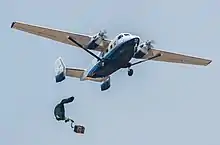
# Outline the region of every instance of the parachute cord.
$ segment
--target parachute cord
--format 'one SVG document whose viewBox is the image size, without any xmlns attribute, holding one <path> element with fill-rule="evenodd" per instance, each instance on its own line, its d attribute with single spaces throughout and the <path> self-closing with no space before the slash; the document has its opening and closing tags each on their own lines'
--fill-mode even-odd
<svg viewBox="0 0 220 145">
<path fill-rule="evenodd" d="M 74 128 L 73 124 L 75 123 L 73 122 L 75 121 L 71 120 L 71 128 Z"/>
</svg>

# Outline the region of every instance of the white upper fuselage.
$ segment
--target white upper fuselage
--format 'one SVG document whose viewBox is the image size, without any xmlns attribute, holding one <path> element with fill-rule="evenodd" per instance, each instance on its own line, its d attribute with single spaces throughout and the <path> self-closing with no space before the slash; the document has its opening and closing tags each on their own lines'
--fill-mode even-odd
<svg viewBox="0 0 220 145">
<path fill-rule="evenodd" d="M 117 46 L 122 44 L 123 43 L 133 39 L 133 38 L 137 38 L 140 39 L 140 37 L 135 35 L 133 35 L 129 33 L 121 33 L 117 35 L 109 44 L 108 49 L 104 56 L 105 56 L 109 53 L 114 49 L 118 47 Z"/>
</svg>

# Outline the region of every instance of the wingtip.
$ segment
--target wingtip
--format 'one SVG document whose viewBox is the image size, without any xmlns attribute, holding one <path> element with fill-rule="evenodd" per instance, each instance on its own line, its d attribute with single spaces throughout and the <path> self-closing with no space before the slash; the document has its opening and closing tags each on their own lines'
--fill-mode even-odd
<svg viewBox="0 0 220 145">
<path fill-rule="evenodd" d="M 206 64 L 208 65 L 212 63 L 212 60 L 211 60 Z"/>
<path fill-rule="evenodd" d="M 212 63 L 212 60 L 207 60 L 207 62 L 203 65 L 206 66 L 207 66 Z"/>
<path fill-rule="evenodd" d="M 16 22 L 12 22 L 11 27 L 12 28 L 13 28 Z"/>
</svg>

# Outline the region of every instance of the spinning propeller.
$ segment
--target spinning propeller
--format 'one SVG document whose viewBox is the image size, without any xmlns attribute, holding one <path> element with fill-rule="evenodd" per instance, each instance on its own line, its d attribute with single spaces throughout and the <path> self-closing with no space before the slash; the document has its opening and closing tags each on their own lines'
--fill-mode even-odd
<svg viewBox="0 0 220 145">
<path fill-rule="evenodd" d="M 91 36 L 92 34 L 94 39 L 98 36 L 99 36 L 104 39 L 105 39 L 109 38 L 107 36 L 107 31 L 105 29 L 101 30 L 97 33 L 97 32 L 92 31 L 92 29 L 89 29 L 89 33 Z M 95 35 L 94 36 L 94 34 L 95 34 Z"/>
<path fill-rule="evenodd" d="M 148 45 L 148 49 L 150 49 L 154 47 L 152 44 L 155 44 L 155 41 L 153 40 L 147 40 L 145 44 L 147 47 Z"/>
<path fill-rule="evenodd" d="M 102 30 L 97 34 L 104 39 L 107 39 L 107 32 L 104 28 L 104 30 Z"/>
<path fill-rule="evenodd" d="M 129 63 L 127 67 L 130 68 L 132 66 L 145 62 L 159 57 L 163 55 L 160 53 L 158 53 L 154 55 L 144 60 L 143 60 L 130 64 Z M 152 49 L 154 46 L 151 44 L 155 44 L 155 41 L 153 40 L 147 40 L 144 44 L 147 46 L 148 50 Z"/>
</svg>

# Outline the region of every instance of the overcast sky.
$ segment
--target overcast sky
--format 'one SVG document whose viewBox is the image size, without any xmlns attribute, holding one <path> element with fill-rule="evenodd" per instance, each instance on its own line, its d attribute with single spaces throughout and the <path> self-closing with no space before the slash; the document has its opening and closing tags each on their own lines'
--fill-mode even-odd
<svg viewBox="0 0 220 145">
<path fill-rule="evenodd" d="M 59 1 L 53 0 L 31 0 L 9 1 L 3 0 L 0 5 L 1 24 L 0 22 L 1 44 L 1 102 L 0 110 L 1 116 L 0 133 L 1 137 L 0 144 L 5 145 L 112 145 L 214 145 L 220 145 L 220 110 L 219 79 L 220 70 L 219 65 L 220 61 L 219 57 L 220 49 L 218 41 L 220 37 L 220 2 L 216 0 L 184 0 L 180 1 L 170 0 L 137 0 L 133 1 L 123 0 L 108 0 L 95 0 L 91 1 L 83 0 L 78 1 L 68 0 Z M 11 29 L 10 26 L 13 21 L 21 21 L 32 24 L 40 25 L 73 32 L 88 34 L 94 34 L 102 29 L 106 29 L 110 39 L 121 32 L 129 32 L 139 35 L 143 40 L 154 39 L 157 43 L 156 47 L 165 50 L 213 59 L 212 64 L 206 67 L 196 67 L 156 62 L 149 62 L 134 67 L 134 76 L 128 77 L 126 68 L 112 75 L 112 86 L 107 92 L 100 92 L 100 83 L 88 82 L 80 82 L 79 79 L 69 78 L 57 85 L 54 79 L 54 62 L 60 55 L 68 66 L 84 68 L 91 64 L 92 57 L 81 49 L 73 47 Z M 62 99 L 72 95 L 76 97 L 75 102 L 66 106 L 66 113 L 78 123 L 86 126 L 86 132 L 84 136 L 75 135 L 69 124 L 56 121 L 53 115 L 54 106 Z"/>
</svg>

